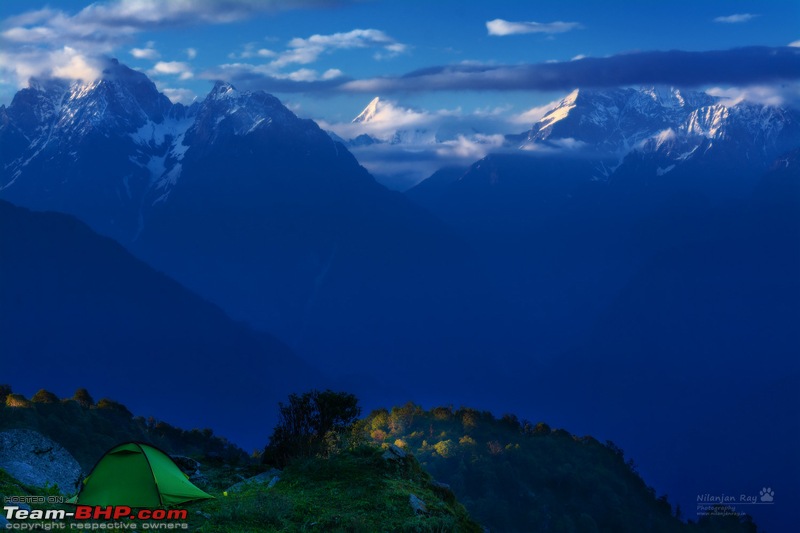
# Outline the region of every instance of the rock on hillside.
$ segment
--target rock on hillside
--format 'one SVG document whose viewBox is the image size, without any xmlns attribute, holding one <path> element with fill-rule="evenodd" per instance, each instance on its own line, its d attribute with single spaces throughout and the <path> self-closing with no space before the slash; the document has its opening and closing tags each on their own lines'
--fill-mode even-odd
<svg viewBox="0 0 800 533">
<path fill-rule="evenodd" d="M 60 445 L 37 432 L 29 430 L 11 430 L 0 433 L 0 467 L 13 477 L 25 484 L 37 487 L 56 486 L 65 494 L 72 494 L 78 486 L 82 472 L 80 466 L 70 453 Z"/>
</svg>

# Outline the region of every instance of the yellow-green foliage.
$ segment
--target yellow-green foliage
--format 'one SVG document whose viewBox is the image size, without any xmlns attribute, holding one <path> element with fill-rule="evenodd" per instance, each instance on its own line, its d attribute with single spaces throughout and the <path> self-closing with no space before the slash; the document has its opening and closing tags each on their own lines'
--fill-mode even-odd
<svg viewBox="0 0 800 533">
<path fill-rule="evenodd" d="M 448 439 L 448 440 L 438 442 L 434 446 L 434 448 L 438 454 L 444 458 L 452 457 L 455 451 L 455 446 L 452 440 Z"/>
<path fill-rule="evenodd" d="M 31 407 L 32 403 L 28 400 L 21 394 L 8 394 L 6 397 L 5 403 L 7 407 L 16 408 L 26 408 Z"/>
</svg>

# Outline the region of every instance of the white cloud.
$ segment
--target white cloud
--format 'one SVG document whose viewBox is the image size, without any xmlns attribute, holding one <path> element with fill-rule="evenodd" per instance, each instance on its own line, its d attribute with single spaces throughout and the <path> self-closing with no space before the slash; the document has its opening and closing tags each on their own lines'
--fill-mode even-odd
<svg viewBox="0 0 800 533">
<path fill-rule="evenodd" d="M 330 81 L 343 76 L 343 72 L 335 68 L 328 69 L 321 74 L 316 70 L 307 68 L 303 68 L 290 72 L 281 72 L 270 64 L 230 63 L 221 65 L 215 71 L 202 73 L 200 77 L 208 79 L 216 79 L 221 78 L 226 79 L 239 76 L 251 77 L 254 75 L 275 80 L 289 80 L 295 82 L 311 82 Z"/>
<path fill-rule="evenodd" d="M 394 58 L 408 50 L 408 46 L 406 44 L 398 43 L 392 43 L 394 44 L 387 45 L 383 47 L 383 51 L 378 51 L 373 54 L 373 59 L 380 60 Z"/>
<path fill-rule="evenodd" d="M 566 22 L 558 21 L 549 23 L 529 22 L 514 22 L 501 19 L 496 19 L 486 22 L 486 26 L 489 35 L 498 36 L 503 36 L 532 33 L 546 33 L 548 34 L 561 33 L 581 28 L 582 24 L 575 22 Z"/>
<path fill-rule="evenodd" d="M 714 87 L 707 90 L 708 94 L 721 98 L 721 104 L 729 106 L 735 105 L 745 101 L 758 104 L 780 107 L 785 106 L 800 108 L 800 82 L 787 82 L 779 85 L 756 85 L 744 87 Z"/>
<path fill-rule="evenodd" d="M 48 8 L 31 11 L 4 19 L 0 36 L 0 78 L 13 74 L 19 86 L 24 86 L 29 75 L 49 75 L 55 67 L 52 59 L 67 47 L 84 57 L 87 63 L 102 61 L 101 56 L 111 54 L 120 47 L 129 44 L 132 37 L 141 32 L 200 24 L 222 24 L 244 19 L 264 12 L 340 5 L 350 0 L 295 0 L 291 2 L 280 0 L 226 0 L 222 2 L 207 0 L 109 0 L 92 3 L 73 15 L 61 10 Z M 131 55 L 145 59 L 156 59 L 157 55 L 146 48 L 132 48 Z M 61 69 L 61 73 L 78 72 L 85 76 L 94 69 L 80 68 L 74 63 Z M 188 57 L 192 59 L 192 52 L 187 51 Z"/>
<path fill-rule="evenodd" d="M 800 40 L 796 40 L 798 41 L 794 41 L 788 44 L 789 47 L 800 47 Z"/>
<path fill-rule="evenodd" d="M 477 134 L 467 135 L 462 134 L 438 143 L 432 138 L 426 143 L 420 143 L 411 145 L 386 143 L 352 147 L 351 150 L 361 164 L 373 174 L 379 182 L 392 189 L 405 190 L 418 183 L 440 169 L 447 166 L 467 166 L 484 157 L 490 152 L 508 149 L 503 147 L 504 137 L 498 134 L 492 135 Z"/>
<path fill-rule="evenodd" d="M 189 59 L 195 59 L 197 56 L 197 50 L 194 48 L 189 47 L 185 51 L 188 58 Z"/>
<path fill-rule="evenodd" d="M 741 14 L 734 14 L 726 16 L 720 16 L 713 19 L 714 22 L 721 23 L 743 23 L 752 20 L 760 15 L 747 13 L 743 13 Z"/>
<path fill-rule="evenodd" d="M 193 90 L 183 88 L 177 88 L 161 87 L 160 90 L 163 93 L 174 103 L 191 104 L 197 97 Z"/>
<path fill-rule="evenodd" d="M 302 81 L 306 82 L 318 80 L 318 74 L 316 70 L 310 69 L 299 69 L 299 70 L 292 72 L 287 75 L 287 78 L 293 81 Z"/>
<path fill-rule="evenodd" d="M 436 152 L 439 156 L 446 157 L 456 157 L 469 160 L 471 162 L 484 157 L 493 149 L 503 146 L 505 140 L 503 135 L 486 135 L 476 134 L 469 138 L 463 135 L 458 135 L 456 139 L 442 142 L 437 145 Z"/>
<path fill-rule="evenodd" d="M 154 47 L 154 42 L 151 41 L 147 43 L 145 48 L 131 48 L 130 53 L 134 58 L 141 59 L 147 59 L 152 60 L 160 58 L 160 54 Z"/>
<path fill-rule="evenodd" d="M 406 50 L 408 45 L 398 42 L 382 31 L 374 29 L 355 29 L 350 31 L 325 35 L 316 34 L 306 38 L 295 37 L 289 41 L 285 50 L 277 51 L 265 48 L 258 48 L 258 43 L 252 42 L 244 44 L 241 51 L 228 54 L 229 58 L 236 60 L 240 59 L 265 58 L 270 61 L 256 65 L 256 61 L 224 64 L 200 75 L 203 77 L 216 78 L 234 75 L 252 77 L 256 75 L 270 81 L 281 80 L 300 82 L 306 87 L 311 82 L 330 82 L 343 76 L 343 72 L 335 68 L 328 69 L 321 74 L 310 68 L 300 68 L 287 73 L 282 69 L 296 65 L 309 65 L 316 62 L 321 55 L 338 50 L 370 48 L 379 48 L 383 57 L 393 56 Z M 330 86 L 330 83 L 318 83 L 317 86 Z"/>
<path fill-rule="evenodd" d="M 65 47 L 61 52 L 54 54 L 53 58 L 55 64 L 51 72 L 54 77 L 72 80 L 94 80 L 99 76 L 102 69 L 92 58 L 88 58 L 78 53 L 69 47 Z"/>
<path fill-rule="evenodd" d="M 53 77 L 71 80 L 93 81 L 99 76 L 103 68 L 103 60 L 83 54 L 73 48 L 66 46 L 59 49 L 51 50 L 44 50 L 34 49 L 9 53 L 4 51 L 0 51 L 0 65 L 9 65 L 4 71 L 10 74 L 16 81 L 17 87 L 21 88 L 27 86 L 29 79 L 37 77 Z"/>
<path fill-rule="evenodd" d="M 316 34 L 306 38 L 294 38 L 289 41 L 287 50 L 277 54 L 277 58 L 271 64 L 279 68 L 291 64 L 307 64 L 315 62 L 323 54 L 334 50 L 381 47 L 388 54 L 382 57 L 400 54 L 407 49 L 406 45 L 396 41 L 381 30 L 373 29 L 355 29 L 350 31 L 326 35 Z"/>
<path fill-rule="evenodd" d="M 557 148 L 564 150 L 572 151 L 579 150 L 587 146 L 587 144 L 583 141 L 577 140 L 571 137 L 568 137 L 551 140 L 549 142 Z"/>
<path fill-rule="evenodd" d="M 186 62 L 172 61 L 168 62 L 160 61 L 155 64 L 155 66 L 148 73 L 152 75 L 174 75 L 178 76 L 183 80 L 189 79 L 193 77 L 193 73 L 190 66 Z"/>
<path fill-rule="evenodd" d="M 112 0 L 105 2 L 99 2 L 89 5 L 72 18 L 79 23 L 93 24 L 103 28 L 129 28 L 137 30 L 151 30 L 155 27 L 180 26 L 195 24 L 224 24 L 248 18 L 263 12 L 341 4 L 340 0 L 294 0 L 290 2 L 279 0 L 228 0 L 221 2 L 206 0 L 171 0 L 167 2 L 159 0 Z"/>
<path fill-rule="evenodd" d="M 398 54 L 404 53 L 407 49 L 407 45 L 400 43 L 395 43 L 385 46 L 385 49 L 390 52 L 392 52 Z"/>
<path fill-rule="evenodd" d="M 240 53 L 233 52 L 227 55 L 230 59 L 246 59 L 258 57 L 268 57 L 270 58 L 275 57 L 279 54 L 266 48 L 257 48 L 259 43 L 255 42 L 248 42 L 243 45 Z"/>
<path fill-rule="evenodd" d="M 328 69 L 322 74 L 321 79 L 324 80 L 331 80 L 342 76 L 343 74 L 342 70 L 336 69 Z"/>
</svg>

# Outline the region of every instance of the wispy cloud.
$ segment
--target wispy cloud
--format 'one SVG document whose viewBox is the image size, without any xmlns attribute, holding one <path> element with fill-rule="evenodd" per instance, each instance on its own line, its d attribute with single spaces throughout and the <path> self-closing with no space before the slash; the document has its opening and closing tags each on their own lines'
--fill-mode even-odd
<svg viewBox="0 0 800 533">
<path fill-rule="evenodd" d="M 276 59 L 272 60 L 272 65 L 279 68 L 293 63 L 300 64 L 307 64 L 315 62 L 322 54 L 336 50 L 360 48 L 382 48 L 385 52 L 396 55 L 406 49 L 406 45 L 398 42 L 382 31 L 375 29 L 355 29 L 350 31 L 325 35 L 316 34 L 306 38 L 295 38 L 289 41 L 287 50 L 278 53 Z"/>
<path fill-rule="evenodd" d="M 758 14 L 744 13 L 739 14 L 734 14 L 726 16 L 720 16 L 713 19 L 714 22 L 721 23 L 727 23 L 731 24 L 747 22 L 759 16 Z"/>
<path fill-rule="evenodd" d="M 352 79 L 345 77 L 340 69 L 329 69 L 321 73 L 313 69 L 301 69 L 291 72 L 281 72 L 269 64 L 255 64 L 238 62 L 225 64 L 204 71 L 198 74 L 200 79 L 216 80 L 220 79 L 229 81 L 236 84 L 238 88 L 245 90 L 264 90 L 268 92 L 287 93 L 310 93 L 330 91 L 335 91 L 343 82 Z"/>
<path fill-rule="evenodd" d="M 186 62 L 172 61 L 168 62 L 158 61 L 148 73 L 151 75 L 170 75 L 177 76 L 182 80 L 190 79 L 194 76 L 191 68 Z"/>
<path fill-rule="evenodd" d="M 743 101 L 771 106 L 787 106 L 800 108 L 800 82 L 769 85 L 753 85 L 745 87 L 730 87 L 726 88 L 716 87 L 711 88 L 706 91 L 713 96 L 721 97 L 721 103 L 725 105 L 735 105 Z"/>
<path fill-rule="evenodd" d="M 289 2 L 278 0 L 171 0 L 167 2 L 156 0 L 111 0 L 93 3 L 74 14 L 59 9 L 45 8 L 7 18 L 0 23 L 0 46 L 3 60 L 0 64 L 0 73 L 13 75 L 20 86 L 24 85 L 30 76 L 53 76 L 65 52 L 89 65 L 124 45 L 130 45 L 133 37 L 141 32 L 203 24 L 225 24 L 248 18 L 264 12 L 342 5 L 350 0 L 296 0 Z M 131 48 L 130 53 L 135 57 L 146 59 L 157 59 L 156 53 L 147 48 Z M 95 69 L 61 69 L 62 74 L 80 71 L 84 76 Z"/>
<path fill-rule="evenodd" d="M 192 90 L 183 88 L 159 87 L 159 90 L 163 93 L 174 103 L 190 104 L 196 100 L 197 96 Z"/>
<path fill-rule="evenodd" d="M 39 77 L 52 77 L 70 80 L 94 80 L 99 76 L 106 64 L 106 59 L 95 56 L 88 56 L 69 46 L 65 46 L 61 48 L 44 51 L 38 49 L 7 51 L 0 49 L 0 64 L 3 72 L 15 77 L 20 86 L 25 86 L 30 78 Z"/>
<path fill-rule="evenodd" d="M 269 49 L 260 46 L 259 43 L 254 42 L 250 42 L 243 45 L 240 52 L 232 52 L 227 55 L 231 59 L 248 59 L 260 57 L 263 58 L 273 58 L 277 56 L 277 53 Z"/>
<path fill-rule="evenodd" d="M 565 22 L 559 21 L 547 23 L 531 22 L 514 22 L 501 19 L 496 19 L 486 22 L 486 27 L 489 35 L 496 36 L 503 36 L 534 33 L 544 33 L 549 34 L 562 33 L 581 28 L 582 24 L 575 22 Z"/>
<path fill-rule="evenodd" d="M 355 80 L 344 83 L 341 89 L 345 91 L 384 94 L 396 92 L 483 90 L 515 91 L 520 90 L 570 90 L 577 87 L 598 88 L 645 84 L 662 84 L 689 87 L 713 84 L 746 85 L 800 79 L 800 50 L 793 48 L 749 47 L 729 50 L 695 52 L 679 51 L 629 53 L 602 58 L 585 58 L 575 61 L 521 65 L 451 65 L 427 68 L 400 76 Z"/>
<path fill-rule="evenodd" d="M 185 51 L 186 54 L 189 60 L 194 59 L 197 57 L 197 50 L 194 48 L 187 48 Z"/>
<path fill-rule="evenodd" d="M 246 43 L 241 52 L 229 54 L 231 59 L 248 59 L 252 61 L 227 63 L 209 69 L 200 74 L 201 79 L 225 79 L 251 89 L 261 89 L 277 92 L 311 92 L 335 89 L 343 83 L 349 80 L 340 69 L 330 68 L 321 73 L 314 69 L 306 67 L 291 71 L 286 71 L 299 65 L 310 65 L 318 61 L 322 55 L 342 50 L 377 48 L 380 54 L 376 59 L 397 55 L 407 50 L 407 45 L 397 41 L 383 31 L 376 29 L 355 29 L 350 31 L 331 34 L 315 34 L 305 38 L 297 37 L 289 40 L 284 50 L 274 50 L 258 47 L 258 43 Z M 264 63 L 259 63 L 257 59 L 263 59 Z"/>
<path fill-rule="evenodd" d="M 159 58 L 160 54 L 154 47 L 154 43 L 155 42 L 151 41 L 146 44 L 146 47 L 142 48 L 131 48 L 130 53 L 135 59 L 143 59 L 154 60 Z"/>
<path fill-rule="evenodd" d="M 91 4 L 73 16 L 67 16 L 62 11 L 48 10 L 40 10 L 41 16 L 17 19 L 27 25 L 40 24 L 44 27 L 58 27 L 62 30 L 67 30 L 69 25 L 75 33 L 83 33 L 90 29 L 105 34 L 109 31 L 121 31 L 128 32 L 147 31 L 167 27 L 180 27 L 198 24 L 225 24 L 248 18 L 264 12 L 269 12 L 338 5 L 345 3 L 340 0 L 294 0 L 290 2 L 279 0 L 172 0 L 165 2 L 158 0 L 113 0 L 106 2 L 99 2 Z"/>
</svg>

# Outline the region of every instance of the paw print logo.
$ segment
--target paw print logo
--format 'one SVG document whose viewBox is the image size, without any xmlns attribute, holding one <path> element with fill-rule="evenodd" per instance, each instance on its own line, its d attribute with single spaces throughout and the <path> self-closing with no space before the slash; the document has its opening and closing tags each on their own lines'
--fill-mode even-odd
<svg viewBox="0 0 800 533">
<path fill-rule="evenodd" d="M 760 500 L 763 502 L 773 502 L 774 498 L 774 492 L 771 488 L 767 487 L 761 489 L 759 493 L 760 495 Z"/>
</svg>

